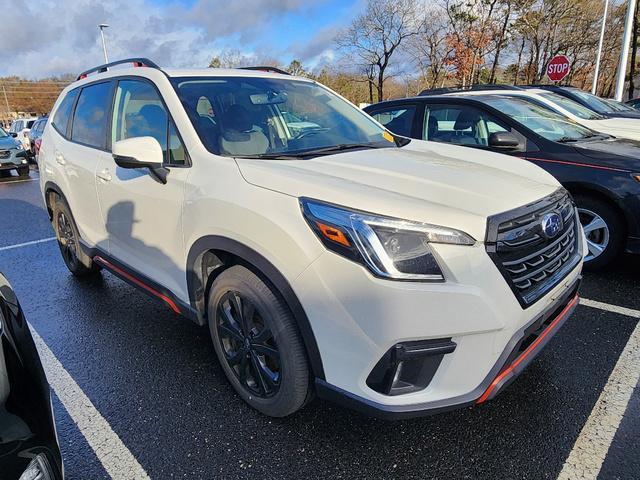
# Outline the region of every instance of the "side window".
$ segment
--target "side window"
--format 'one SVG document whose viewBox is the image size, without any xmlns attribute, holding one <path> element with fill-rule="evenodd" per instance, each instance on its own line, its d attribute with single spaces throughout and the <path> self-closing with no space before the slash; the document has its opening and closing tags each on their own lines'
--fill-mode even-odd
<svg viewBox="0 0 640 480">
<path fill-rule="evenodd" d="M 411 137 L 413 122 L 416 111 L 416 105 L 404 105 L 390 108 L 390 109 L 377 111 L 372 115 L 376 120 L 387 128 L 391 132 L 407 137 Z"/>
<path fill-rule="evenodd" d="M 87 86 L 83 88 L 80 93 L 73 120 L 72 129 L 72 140 L 92 147 L 104 149 L 106 145 L 107 119 L 111 101 L 111 82 L 105 82 Z"/>
<path fill-rule="evenodd" d="M 169 127 L 169 136 L 168 140 L 169 146 L 169 154 L 168 163 L 172 165 L 186 165 L 187 161 L 186 156 L 186 151 L 180 139 L 173 121 L 171 121 Z"/>
<path fill-rule="evenodd" d="M 78 89 L 74 89 L 67 94 L 60 104 L 53 118 L 52 124 L 59 133 L 66 137 L 69 120 L 75 100 L 79 91 Z"/>
<path fill-rule="evenodd" d="M 163 151 L 163 159 L 165 163 L 176 165 L 184 165 L 186 161 L 186 152 L 175 127 L 169 120 L 169 116 L 159 95 L 153 86 L 147 82 L 136 80 L 120 80 L 116 92 L 114 112 L 112 120 L 112 143 L 134 137 L 151 136 L 158 141 Z"/>
<path fill-rule="evenodd" d="M 490 114 L 474 107 L 463 105 L 430 105 L 425 111 L 425 116 L 423 128 L 423 139 L 427 140 L 465 145 L 488 146 L 489 136 L 494 133 L 512 130 Z"/>
</svg>

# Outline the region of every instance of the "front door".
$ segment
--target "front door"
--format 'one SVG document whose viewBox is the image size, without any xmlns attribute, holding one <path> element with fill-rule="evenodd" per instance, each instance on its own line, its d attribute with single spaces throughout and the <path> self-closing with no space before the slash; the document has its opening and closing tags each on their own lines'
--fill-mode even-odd
<svg viewBox="0 0 640 480">
<path fill-rule="evenodd" d="M 166 184 L 159 183 L 146 169 L 124 169 L 117 166 L 112 158 L 103 159 L 98 166 L 96 174 L 98 194 L 107 235 L 110 255 L 131 269 L 149 278 L 184 300 L 188 300 L 185 269 L 185 252 L 182 234 L 182 215 L 184 184 L 190 171 L 186 151 L 168 112 L 156 88 L 148 81 L 141 79 L 120 79 L 116 88 L 111 127 L 111 144 L 129 138 L 147 136 L 155 138 L 161 145 L 164 155 L 164 164 L 170 170 Z"/>
</svg>

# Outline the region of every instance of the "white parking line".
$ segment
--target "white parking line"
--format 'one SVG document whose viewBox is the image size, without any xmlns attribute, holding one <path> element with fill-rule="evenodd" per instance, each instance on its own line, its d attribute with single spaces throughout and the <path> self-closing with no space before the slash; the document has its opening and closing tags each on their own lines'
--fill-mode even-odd
<svg viewBox="0 0 640 480">
<path fill-rule="evenodd" d="M 57 239 L 55 238 L 57 237 L 50 237 L 48 238 L 26 242 L 7 246 L 1 247 L 0 246 L 0 251 L 3 251 L 29 246 L 52 241 Z"/>
<path fill-rule="evenodd" d="M 149 479 L 148 475 L 89 399 L 51 351 L 36 331 L 31 326 L 31 331 L 40 356 L 49 383 L 86 440 L 109 475 L 116 480 Z"/>
<path fill-rule="evenodd" d="M 588 419 L 581 431 L 559 475 L 558 480 L 591 479 L 596 479 L 601 469 L 613 440 L 622 420 L 633 392 L 640 379 L 640 324 L 639 322 L 630 337 Z M 580 302 L 586 306 L 629 316 L 635 318 L 640 318 L 640 311 L 584 299 Z"/>
</svg>

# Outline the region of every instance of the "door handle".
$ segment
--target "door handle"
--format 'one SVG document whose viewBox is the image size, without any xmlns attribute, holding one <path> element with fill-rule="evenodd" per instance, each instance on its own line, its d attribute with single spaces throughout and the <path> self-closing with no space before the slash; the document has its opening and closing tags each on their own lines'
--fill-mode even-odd
<svg viewBox="0 0 640 480">
<path fill-rule="evenodd" d="M 56 162 L 60 165 L 65 165 L 66 163 L 66 161 L 63 155 L 58 151 L 56 151 L 55 154 L 55 158 Z"/>
<path fill-rule="evenodd" d="M 105 182 L 110 182 L 112 179 L 111 172 L 107 169 L 105 169 L 95 175 L 95 176 Z"/>
</svg>

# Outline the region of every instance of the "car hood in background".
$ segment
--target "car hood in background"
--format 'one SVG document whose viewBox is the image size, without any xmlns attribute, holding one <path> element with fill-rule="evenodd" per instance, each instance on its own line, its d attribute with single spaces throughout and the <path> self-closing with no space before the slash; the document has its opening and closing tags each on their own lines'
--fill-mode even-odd
<svg viewBox="0 0 640 480">
<path fill-rule="evenodd" d="M 640 119 L 624 118 L 606 118 L 608 119 L 596 120 L 582 120 L 579 122 L 599 132 L 607 133 L 618 137 L 629 138 L 636 140 L 640 140 Z"/>
<path fill-rule="evenodd" d="M 243 177 L 251 184 L 297 197 L 309 197 L 332 203 L 394 217 L 442 225 L 461 229 L 483 241 L 487 217 L 531 203 L 555 191 L 560 187 L 557 181 L 544 171 L 529 162 L 476 149 L 414 140 L 403 148 L 366 149 L 319 157 L 307 160 L 274 160 L 236 159 Z"/>
<path fill-rule="evenodd" d="M 596 166 L 603 166 L 621 169 L 628 171 L 636 171 L 640 170 L 640 141 L 621 138 L 609 138 L 611 139 L 595 140 L 575 143 L 574 146 L 578 152 L 592 160 L 587 162 Z"/>
<path fill-rule="evenodd" d="M 19 141 L 10 136 L 6 136 L 8 137 L 0 137 L 0 149 L 11 149 L 15 147 L 19 144 Z"/>
</svg>

